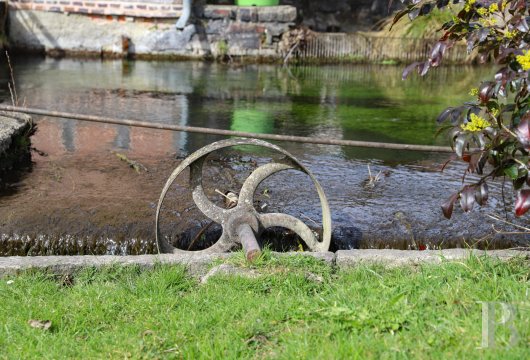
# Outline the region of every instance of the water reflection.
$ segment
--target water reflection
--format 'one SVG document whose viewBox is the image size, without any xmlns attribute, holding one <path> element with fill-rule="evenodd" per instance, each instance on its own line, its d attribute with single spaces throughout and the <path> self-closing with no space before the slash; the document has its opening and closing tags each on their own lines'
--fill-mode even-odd
<svg viewBox="0 0 530 360">
<path fill-rule="evenodd" d="M 436 126 L 433 120 L 444 107 L 469 100 L 466 95 L 468 88 L 491 72 L 486 68 L 440 68 L 424 79 L 413 78 L 403 82 L 400 78 L 401 67 L 386 66 L 347 66 L 301 67 L 288 70 L 275 66 L 254 65 L 234 66 L 187 62 L 154 62 L 63 60 L 32 58 L 18 58 L 14 60 L 20 98 L 31 106 L 63 111 L 126 118 L 172 124 L 208 127 L 257 132 L 359 140 L 430 144 L 443 144 L 446 140 L 433 138 Z M 66 120 L 52 123 L 46 124 L 36 138 L 36 142 L 45 149 L 53 149 L 59 141 L 67 152 L 80 151 L 84 153 L 106 149 L 128 150 L 142 156 L 156 156 L 181 150 L 188 152 L 222 137 L 217 136 L 175 133 L 73 122 Z M 346 158 L 376 158 L 395 161 L 396 154 L 388 151 L 311 146 L 302 150 L 314 154 L 331 151 Z M 403 153 L 405 161 L 426 158 L 427 154 L 415 155 Z M 0 83 L 6 83 L 7 70 L 3 68 Z M 454 91 L 446 92 L 446 83 L 451 83 Z"/>
</svg>

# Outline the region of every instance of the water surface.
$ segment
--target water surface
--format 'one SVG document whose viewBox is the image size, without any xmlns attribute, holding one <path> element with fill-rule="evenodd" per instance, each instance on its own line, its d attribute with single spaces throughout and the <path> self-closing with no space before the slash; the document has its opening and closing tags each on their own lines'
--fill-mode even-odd
<svg viewBox="0 0 530 360">
<path fill-rule="evenodd" d="M 493 68 L 451 67 L 437 69 L 424 78 L 413 77 L 402 82 L 400 66 L 331 66 L 286 68 L 264 65 L 228 65 L 188 62 L 168 62 L 61 60 L 28 57 L 13 59 L 19 101 L 30 107 L 163 123 L 256 132 L 329 138 L 403 143 L 447 145 L 445 137 L 435 138 L 436 125 L 434 120 L 443 108 L 471 100 L 468 90 L 492 74 Z M 0 193 L 1 244 L 4 254 L 65 252 L 86 253 L 133 253 L 152 252 L 154 208 L 164 182 L 181 157 L 223 137 L 97 124 L 36 116 L 38 131 L 32 145 L 45 155 L 33 154 L 34 164 L 29 171 L 22 172 Z M 408 248 L 471 245 L 505 247 L 526 242 L 522 236 L 496 234 L 491 227 L 494 222 L 483 214 L 502 212 L 501 183 L 491 184 L 493 195 L 488 206 L 471 214 L 456 212 L 453 220 L 444 220 L 438 205 L 461 186 L 461 176 L 466 167 L 455 164 L 442 173 L 437 170 L 448 155 L 277 142 L 310 167 L 322 184 L 330 202 L 335 226 L 350 228 L 351 242 L 341 247 L 387 247 Z M 281 210 L 300 217 L 310 225 L 319 222 L 319 205 L 309 180 L 299 174 L 287 172 L 269 179 L 260 190 L 272 210 Z M 269 152 L 245 152 L 212 158 L 207 171 L 211 197 L 215 198 L 214 189 L 237 189 L 255 164 L 269 160 Z M 180 181 L 164 223 L 166 233 L 173 239 L 189 229 L 201 227 L 206 221 L 192 206 L 185 178 Z M 149 171 L 138 173 L 117 158 L 116 152 L 143 164 Z M 7 85 L 8 70 L 2 69 L 0 98 L 7 104 L 10 100 Z M 381 175 L 373 187 L 368 183 L 369 172 Z M 506 200 L 510 203 L 512 196 L 507 187 Z"/>
</svg>

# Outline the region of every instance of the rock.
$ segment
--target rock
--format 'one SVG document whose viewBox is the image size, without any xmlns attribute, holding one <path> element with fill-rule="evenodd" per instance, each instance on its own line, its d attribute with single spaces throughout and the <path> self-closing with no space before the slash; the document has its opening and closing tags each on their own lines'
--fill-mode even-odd
<svg viewBox="0 0 530 360">
<path fill-rule="evenodd" d="M 0 175 L 13 168 L 29 164 L 31 159 L 29 137 L 26 133 L 30 131 L 31 121 L 31 117 L 28 115 L 12 112 L 0 111 Z M 0 180 L 0 186 L 2 185 Z"/>
<path fill-rule="evenodd" d="M 260 276 L 258 272 L 252 269 L 235 267 L 234 265 L 228 264 L 221 264 L 221 265 L 213 267 L 208 273 L 200 278 L 200 283 L 204 284 L 213 276 L 219 275 L 223 275 L 238 276 L 248 278 L 256 278 Z"/>
<path fill-rule="evenodd" d="M 287 6 L 281 6 L 277 7 L 260 7 L 258 11 L 258 18 L 260 22 L 267 22 L 290 23 L 295 22 L 297 17 L 297 10 L 295 7 Z"/>
<path fill-rule="evenodd" d="M 205 29 L 207 35 L 208 34 L 220 34 L 224 33 L 228 24 L 228 23 L 225 18 L 225 20 L 214 20 L 207 22 L 207 25 Z"/>
<path fill-rule="evenodd" d="M 289 31 L 289 24 L 283 23 L 278 23 L 272 22 L 266 24 L 265 27 L 267 31 L 267 33 L 271 36 L 279 37 L 288 31 Z"/>
<path fill-rule="evenodd" d="M 207 19 L 235 19 L 236 15 L 236 7 L 230 6 L 223 6 L 218 5 L 214 6 L 205 6 L 203 11 L 202 16 Z"/>
<path fill-rule="evenodd" d="M 23 131 L 27 129 L 31 121 L 31 116 L 19 113 L 3 111 L 0 111 L 0 156 L 4 153 L 10 148 L 14 138 L 23 133 Z"/>
<path fill-rule="evenodd" d="M 306 274 L 306 279 L 312 281 L 316 282 L 317 283 L 322 283 L 324 280 L 322 276 L 314 274 L 310 272 L 309 272 L 307 273 Z"/>
<path fill-rule="evenodd" d="M 166 31 L 159 31 L 151 33 L 150 35 L 152 43 L 151 47 L 152 51 L 158 52 L 177 51 L 185 51 L 192 37 L 196 32 L 196 26 L 191 24 L 186 26 L 183 30 L 177 31 L 173 29 L 169 29 Z"/>
<path fill-rule="evenodd" d="M 256 33 L 234 33 L 228 35 L 228 41 L 230 48 L 230 52 L 242 53 L 249 50 L 256 50 L 260 48 L 261 42 L 261 36 Z"/>
<path fill-rule="evenodd" d="M 245 8 L 239 8 L 238 13 L 238 20 L 244 22 L 258 22 L 258 13 L 257 8 L 253 7 L 247 8 L 243 7 Z"/>
</svg>

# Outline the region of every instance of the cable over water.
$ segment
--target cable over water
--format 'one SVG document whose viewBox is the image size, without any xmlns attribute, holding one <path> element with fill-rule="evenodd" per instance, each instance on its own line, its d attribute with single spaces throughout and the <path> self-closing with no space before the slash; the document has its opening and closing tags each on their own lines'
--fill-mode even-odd
<svg viewBox="0 0 530 360">
<path fill-rule="evenodd" d="M 450 147 L 426 145 L 375 142 L 335 139 L 319 138 L 299 136 L 245 132 L 220 129 L 165 124 L 126 119 L 122 119 L 65 112 L 61 112 L 42 109 L 0 105 L 0 110 L 17 112 L 34 115 L 46 116 L 84 121 L 155 129 L 196 133 L 251 138 L 266 140 L 319 144 L 382 149 L 450 153 L 454 152 Z"/>
</svg>

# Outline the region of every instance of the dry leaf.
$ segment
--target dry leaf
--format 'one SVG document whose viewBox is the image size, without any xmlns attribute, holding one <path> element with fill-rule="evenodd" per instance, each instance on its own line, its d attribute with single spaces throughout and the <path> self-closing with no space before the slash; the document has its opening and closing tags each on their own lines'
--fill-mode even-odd
<svg viewBox="0 0 530 360">
<path fill-rule="evenodd" d="M 45 330 L 51 329 L 50 328 L 52 324 L 53 323 L 49 320 L 45 320 L 41 321 L 42 320 L 36 320 L 32 319 L 28 321 L 28 323 L 31 327 Z"/>
</svg>

